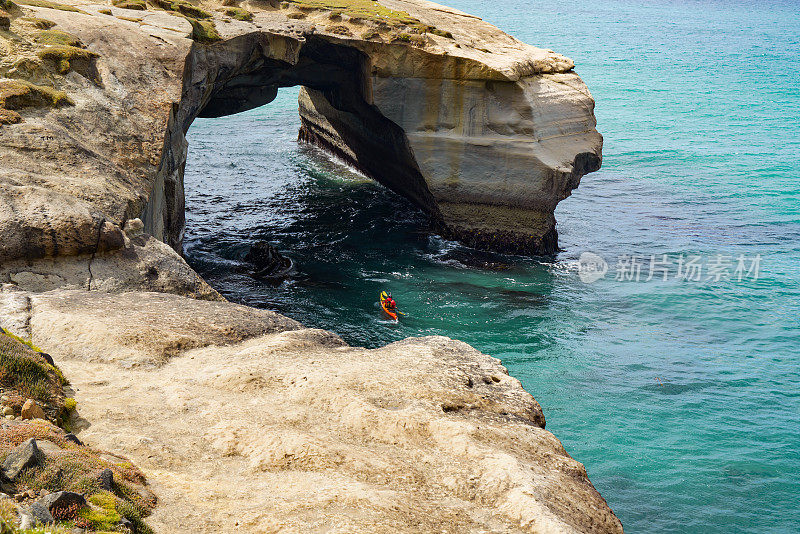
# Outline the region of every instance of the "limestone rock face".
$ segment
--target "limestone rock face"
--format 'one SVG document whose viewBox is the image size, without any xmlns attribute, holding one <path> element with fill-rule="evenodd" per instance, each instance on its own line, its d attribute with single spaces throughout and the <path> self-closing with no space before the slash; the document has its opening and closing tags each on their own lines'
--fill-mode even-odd
<svg viewBox="0 0 800 534">
<path fill-rule="evenodd" d="M 595 128 L 594 102 L 586 86 L 572 69 L 571 59 L 523 44 L 473 16 L 427 2 L 396 0 L 386 2 L 388 6 L 405 10 L 426 23 L 451 29 L 456 39 L 481 44 L 464 51 L 453 42 L 436 43 L 443 47 L 445 55 L 436 55 L 431 49 L 422 53 L 413 48 L 370 51 L 370 75 L 366 81 L 368 100 L 404 132 L 414 161 L 434 202 L 434 207 L 417 201 L 434 216 L 441 232 L 476 247 L 523 253 L 551 253 L 557 249 L 554 211 L 557 203 L 567 197 L 585 174 L 600 169 L 602 138 Z M 351 137 L 370 135 L 318 93 L 303 91 L 300 108 L 304 131 L 300 137 L 321 142 L 371 175 L 375 175 L 358 154 L 353 154 Z M 403 194 L 402 188 L 385 184 Z"/>
<path fill-rule="evenodd" d="M 184 134 L 195 117 L 227 115 L 270 102 L 282 86 L 301 85 L 301 137 L 337 153 L 386 186 L 412 200 L 430 215 L 438 231 L 479 247 L 545 254 L 557 248 L 553 208 L 577 186 L 582 175 L 600 168 L 602 138 L 595 129 L 592 97 L 573 69 L 572 61 L 554 52 L 524 44 L 474 16 L 422 0 L 384 0 L 379 9 L 393 9 L 387 19 L 340 16 L 323 9 L 290 10 L 261 6 L 243 20 L 229 18 L 221 6 L 205 2 L 203 25 L 156 9 L 138 11 L 73 0 L 70 10 L 21 5 L 12 11 L 9 31 L 14 37 L 0 41 L 0 109 L 19 117 L 19 122 L 0 125 L 0 264 L 11 260 L 95 254 L 124 248 L 126 221 L 141 217 L 146 232 L 181 251 L 184 227 L 183 171 L 187 146 Z M 70 60 L 52 61 L 53 51 L 39 37 L 41 22 L 70 38 Z M 21 93 L 39 95 L 27 102 L 10 98 Z"/>
<path fill-rule="evenodd" d="M 226 304 L 193 300 L 178 296 L 135 293 L 99 296 L 95 292 L 58 290 L 33 296 L 30 323 L 34 340 L 52 352 L 76 389 L 82 417 L 92 422 L 80 437 L 100 448 L 112 445 L 143 468 L 160 504 L 149 521 L 159 532 L 319 532 L 336 523 L 345 532 L 621 532 L 620 523 L 588 480 L 584 466 L 572 459 L 545 426 L 540 406 L 497 361 L 460 342 L 441 337 L 410 339 L 372 350 L 350 347 L 333 334 L 284 322 L 261 332 L 241 328 L 257 312 L 231 306 L 227 315 L 217 313 Z M 186 341 L 166 360 L 159 349 L 178 337 Z M 214 328 L 210 333 L 186 327 L 194 321 Z M 99 335 L 109 324 L 118 325 L 107 337 Z M 150 336 L 157 329 L 166 342 Z"/>
</svg>

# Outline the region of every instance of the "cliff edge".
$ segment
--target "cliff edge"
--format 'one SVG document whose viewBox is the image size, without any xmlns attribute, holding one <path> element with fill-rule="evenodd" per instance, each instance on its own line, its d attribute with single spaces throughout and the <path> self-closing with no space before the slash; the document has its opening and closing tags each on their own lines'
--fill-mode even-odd
<svg viewBox="0 0 800 534">
<path fill-rule="evenodd" d="M 552 211 L 586 173 L 599 167 L 601 138 L 594 129 L 593 101 L 567 58 L 517 41 L 476 17 L 420 0 L 300 0 L 275 4 L 251 1 L 228 5 L 180 0 L 114 0 L 111 5 L 79 1 L 0 0 L 0 326 L 41 346 L 71 381 L 78 407 L 70 425 L 89 446 L 122 452 L 141 468 L 159 503 L 147 521 L 158 532 L 622 532 L 621 524 L 589 481 L 585 470 L 546 429 L 541 407 L 495 359 L 459 342 L 440 337 L 410 339 L 373 350 L 351 347 L 332 333 L 307 328 L 278 314 L 226 302 L 182 260 L 184 166 L 187 130 L 195 117 L 227 115 L 269 103 L 281 86 L 300 85 L 301 138 L 334 152 L 427 211 L 439 231 L 478 246 L 531 253 L 552 252 L 557 245 Z"/>
</svg>

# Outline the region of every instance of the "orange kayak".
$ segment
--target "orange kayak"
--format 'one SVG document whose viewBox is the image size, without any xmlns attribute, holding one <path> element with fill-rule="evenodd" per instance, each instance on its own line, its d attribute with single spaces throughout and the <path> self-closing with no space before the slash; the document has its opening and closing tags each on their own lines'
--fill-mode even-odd
<svg viewBox="0 0 800 534">
<path fill-rule="evenodd" d="M 398 316 L 396 312 L 390 310 L 387 306 L 387 300 L 381 298 L 380 303 L 383 310 L 389 317 L 396 321 L 398 320 Z"/>
</svg>

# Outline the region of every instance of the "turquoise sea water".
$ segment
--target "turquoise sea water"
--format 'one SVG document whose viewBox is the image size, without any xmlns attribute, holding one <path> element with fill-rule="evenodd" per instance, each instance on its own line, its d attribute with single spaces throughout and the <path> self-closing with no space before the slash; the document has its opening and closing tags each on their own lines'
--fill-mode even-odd
<svg viewBox="0 0 800 534">
<path fill-rule="evenodd" d="M 298 126 L 296 90 L 285 90 L 267 107 L 227 118 L 198 120 L 190 131 L 190 158 L 187 167 L 187 259 L 218 289 L 233 300 L 280 311 L 308 324 L 336 331 L 352 343 L 374 347 L 406 336 L 441 334 L 467 341 L 482 351 L 498 357 L 543 406 L 548 425 L 574 457 L 585 464 L 591 479 L 630 532 L 797 532 L 800 524 L 800 241 L 800 4 L 795 2 L 679 1 L 505 1 L 450 0 L 450 5 L 478 15 L 526 41 L 571 56 L 597 101 L 598 128 L 605 136 L 604 163 L 557 210 L 562 251 L 555 259 L 540 260 L 477 253 L 425 233 L 425 218 L 402 199 L 295 141 Z M 761 258 L 759 278 L 689 281 L 657 276 L 646 282 L 651 255 L 675 260 L 699 256 L 705 267 L 719 255 L 736 257 Z M 251 242 L 269 239 L 297 263 L 297 274 L 279 286 L 253 280 L 242 260 Z M 583 284 L 573 264 L 587 250 L 602 256 L 610 266 L 605 279 Z M 385 323 L 374 307 L 378 291 L 389 287 L 408 316 L 398 325 Z M 627 255 L 642 258 L 641 281 L 615 279 L 617 263 Z"/>
</svg>

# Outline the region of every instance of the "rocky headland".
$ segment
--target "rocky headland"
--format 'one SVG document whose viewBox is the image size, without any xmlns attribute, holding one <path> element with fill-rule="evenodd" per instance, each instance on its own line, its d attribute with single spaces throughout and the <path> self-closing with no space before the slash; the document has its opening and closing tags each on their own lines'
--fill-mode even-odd
<svg viewBox="0 0 800 534">
<path fill-rule="evenodd" d="M 227 115 L 269 103 L 281 86 L 300 85 L 301 138 L 333 152 L 428 212 L 437 231 L 480 247 L 536 253 L 551 252 L 557 247 L 553 210 L 586 173 L 599 168 L 602 139 L 594 129 L 593 100 L 567 57 L 524 44 L 471 15 L 421 0 L 302 0 L 278 3 L 116 0 L 108 4 L 77 1 L 0 0 L 0 327 L 0 384 L 4 395 L 0 450 L 4 463 L 0 521 L 18 528 L 53 519 L 64 529 L 175 532 L 621 532 L 621 524 L 588 480 L 585 470 L 546 429 L 541 408 L 496 359 L 442 336 L 410 339 L 372 350 L 349 346 L 333 333 L 311 329 L 280 315 L 227 302 L 183 261 L 185 132 L 196 117 Z"/>
</svg>

